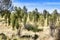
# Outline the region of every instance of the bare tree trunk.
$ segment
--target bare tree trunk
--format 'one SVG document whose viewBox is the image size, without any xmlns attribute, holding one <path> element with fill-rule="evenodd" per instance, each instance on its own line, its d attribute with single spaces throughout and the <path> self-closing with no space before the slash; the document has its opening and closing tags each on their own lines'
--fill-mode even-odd
<svg viewBox="0 0 60 40">
<path fill-rule="evenodd" d="M 57 29 L 55 36 L 56 34 L 55 39 L 56 40 L 60 40 L 60 29 Z"/>
</svg>

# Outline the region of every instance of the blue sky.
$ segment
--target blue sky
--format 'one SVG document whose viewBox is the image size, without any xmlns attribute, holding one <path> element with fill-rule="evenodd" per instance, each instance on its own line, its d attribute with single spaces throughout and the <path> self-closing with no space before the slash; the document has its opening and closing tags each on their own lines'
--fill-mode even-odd
<svg viewBox="0 0 60 40">
<path fill-rule="evenodd" d="M 55 9 L 57 9 L 59 13 L 60 9 L 60 0 L 11 0 L 13 1 L 13 5 L 16 6 L 23 8 L 23 6 L 27 6 L 25 7 L 29 10 L 27 11 L 31 11 L 35 9 L 36 7 L 39 11 L 40 12 L 41 12 L 45 9 L 50 12 L 51 12 Z"/>
</svg>

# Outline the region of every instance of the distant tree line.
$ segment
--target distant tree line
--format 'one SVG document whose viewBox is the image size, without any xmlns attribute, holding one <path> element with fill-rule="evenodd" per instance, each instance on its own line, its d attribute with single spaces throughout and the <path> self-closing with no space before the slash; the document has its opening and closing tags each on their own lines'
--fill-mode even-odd
<svg viewBox="0 0 60 40">
<path fill-rule="evenodd" d="M 34 21 L 32 22 L 36 24 L 39 23 L 43 26 L 44 26 L 45 20 L 47 20 L 47 24 L 46 22 L 47 26 L 51 23 L 52 23 L 56 24 L 58 19 L 59 22 L 60 20 L 59 19 L 60 15 L 57 11 L 56 9 L 51 13 L 50 14 L 47 10 L 43 10 L 43 13 L 38 12 L 38 9 L 36 8 L 32 11 L 28 12 L 27 8 L 26 7 L 25 5 L 23 8 L 18 7 L 14 7 L 15 11 L 14 9 L 14 12 L 12 12 L 8 9 L 12 6 L 12 1 L 10 0 L 0 0 L 0 11 L 1 17 L 5 18 L 5 22 L 8 23 L 8 27 L 10 25 L 12 25 L 13 29 L 15 27 L 18 29 L 20 27 L 20 23 L 23 22 L 24 26 L 26 24 L 28 19 L 29 19 L 29 23 L 30 22 Z"/>
</svg>

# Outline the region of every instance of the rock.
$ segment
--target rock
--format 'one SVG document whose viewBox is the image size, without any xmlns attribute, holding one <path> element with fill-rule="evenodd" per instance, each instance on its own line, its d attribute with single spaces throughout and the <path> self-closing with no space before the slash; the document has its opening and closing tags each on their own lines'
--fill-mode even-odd
<svg viewBox="0 0 60 40">
<path fill-rule="evenodd" d="M 29 36 L 34 37 L 34 35 L 35 33 L 31 31 L 23 30 L 22 30 L 20 34 L 22 34 L 19 36 L 23 37 L 21 36 Z"/>
</svg>

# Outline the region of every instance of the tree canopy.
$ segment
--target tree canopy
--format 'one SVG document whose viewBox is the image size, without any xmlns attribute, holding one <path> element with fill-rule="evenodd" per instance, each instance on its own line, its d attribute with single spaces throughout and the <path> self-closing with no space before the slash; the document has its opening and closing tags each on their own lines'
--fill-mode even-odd
<svg viewBox="0 0 60 40">
<path fill-rule="evenodd" d="M 10 0 L 0 0 L 0 11 L 3 10 L 8 10 L 12 5 L 12 1 Z"/>
</svg>

